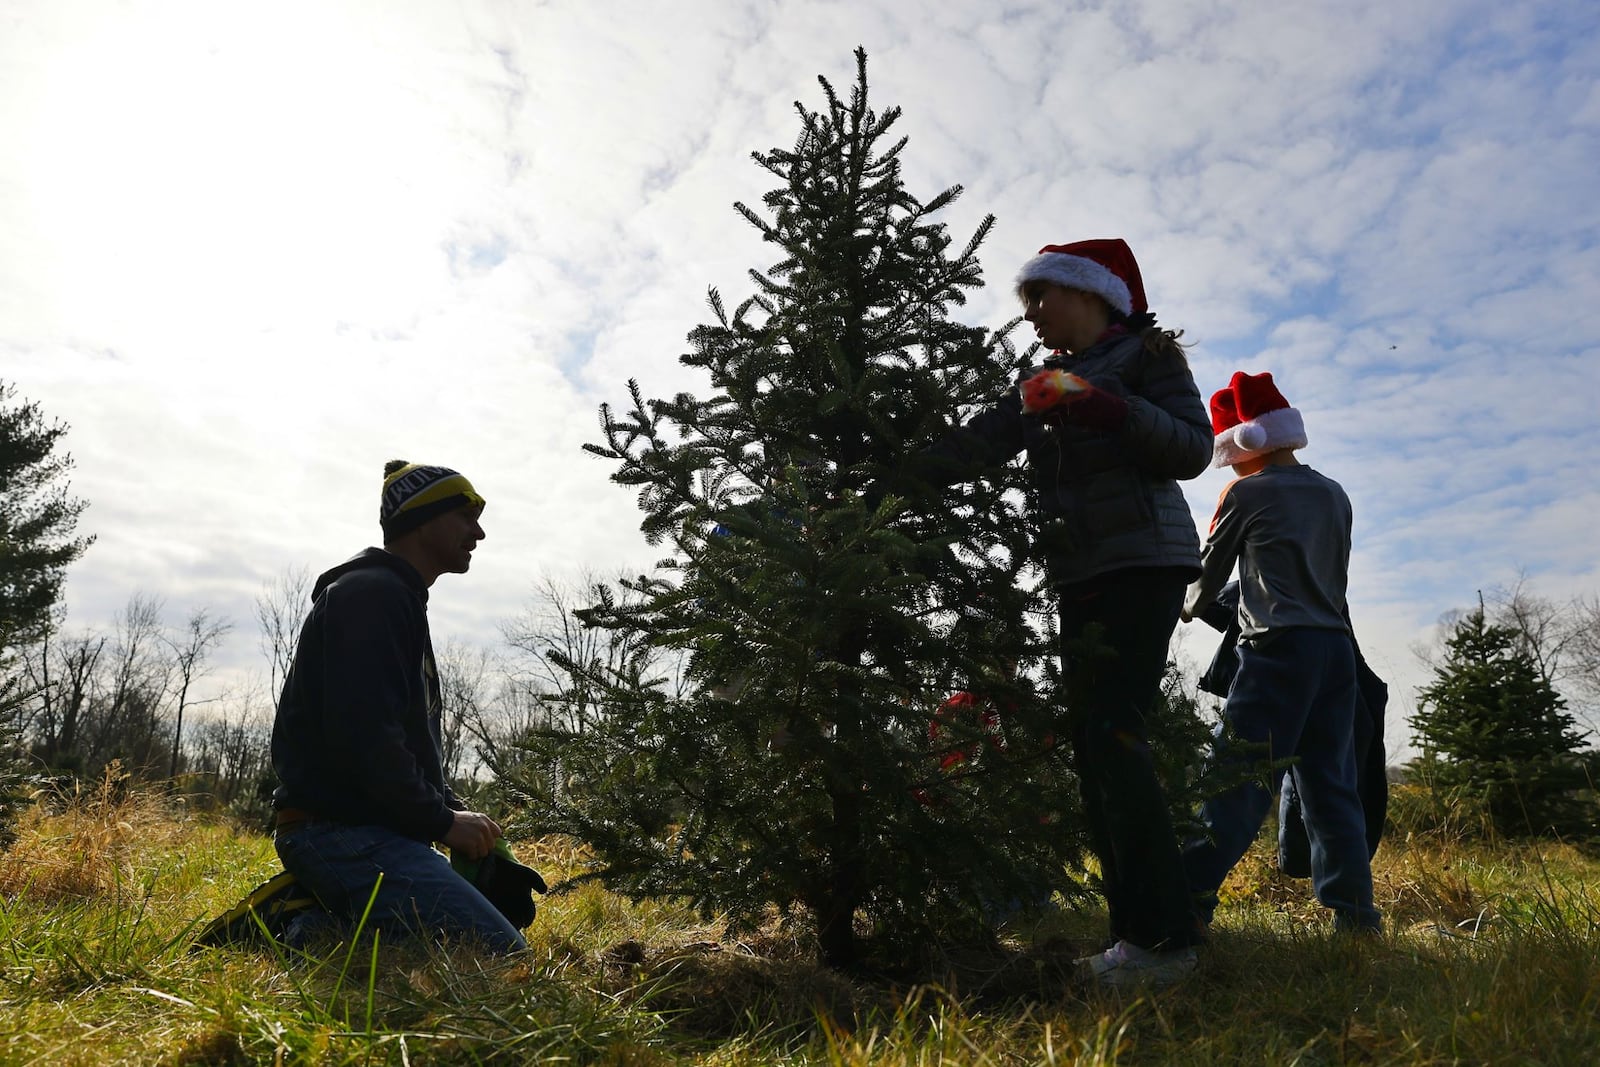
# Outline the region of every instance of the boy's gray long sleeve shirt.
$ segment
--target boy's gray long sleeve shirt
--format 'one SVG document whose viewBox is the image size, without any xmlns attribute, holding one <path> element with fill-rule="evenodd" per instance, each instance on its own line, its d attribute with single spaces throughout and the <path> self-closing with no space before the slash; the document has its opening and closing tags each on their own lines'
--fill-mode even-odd
<svg viewBox="0 0 1600 1067">
<path fill-rule="evenodd" d="M 1188 589 L 1183 612 L 1196 618 L 1228 581 L 1237 561 L 1239 569 L 1241 639 L 1247 641 L 1296 626 L 1350 631 L 1346 599 L 1353 510 L 1341 485 L 1305 465 L 1272 465 L 1233 482 L 1223 491 L 1202 554 L 1202 576 Z"/>
</svg>

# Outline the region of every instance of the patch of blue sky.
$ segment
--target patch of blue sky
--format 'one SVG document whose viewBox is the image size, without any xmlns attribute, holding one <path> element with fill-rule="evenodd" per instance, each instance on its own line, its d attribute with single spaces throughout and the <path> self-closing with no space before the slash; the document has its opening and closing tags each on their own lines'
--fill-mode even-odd
<svg viewBox="0 0 1600 1067">
<path fill-rule="evenodd" d="M 1280 302 L 1275 310 L 1292 313 L 1296 318 L 1309 316 L 1321 319 L 1336 320 L 1348 312 L 1342 291 L 1340 275 L 1336 271 L 1321 280 L 1297 285 L 1292 289 L 1288 297 Z"/>
<path fill-rule="evenodd" d="M 586 372 L 595 354 L 600 332 L 598 328 L 584 328 L 564 332 L 561 336 L 561 342 L 556 354 L 556 366 L 561 374 L 577 391 L 586 392 L 592 388 L 592 384 L 588 379 Z"/>
<path fill-rule="evenodd" d="M 452 275 L 458 277 L 487 273 L 505 261 L 510 251 L 510 242 L 503 233 L 493 232 L 483 239 L 460 241 L 452 240 L 445 243 L 444 249 L 449 262 Z"/>
<path fill-rule="evenodd" d="M 1204 356 L 1207 361 L 1220 360 L 1232 364 L 1259 364 L 1292 346 L 1292 334 L 1298 327 L 1308 324 L 1329 327 L 1338 335 L 1355 327 L 1340 288 L 1339 276 L 1336 271 L 1324 280 L 1295 286 L 1282 296 L 1258 298 L 1254 303 L 1256 326 L 1246 332 L 1207 340 L 1204 346 Z"/>
<path fill-rule="evenodd" d="M 1453 21 L 1441 44 L 1451 63 L 1466 63 L 1491 69 L 1522 73 L 1557 69 L 1568 61 L 1594 52 L 1596 21 L 1594 5 L 1583 0 L 1550 0 L 1532 3 L 1484 5 L 1484 18 L 1464 18 Z"/>
</svg>

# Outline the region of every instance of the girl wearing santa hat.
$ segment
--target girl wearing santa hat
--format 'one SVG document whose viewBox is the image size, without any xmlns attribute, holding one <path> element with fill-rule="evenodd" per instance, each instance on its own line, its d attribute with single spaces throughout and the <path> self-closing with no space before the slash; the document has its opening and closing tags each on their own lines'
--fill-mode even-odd
<svg viewBox="0 0 1600 1067">
<path fill-rule="evenodd" d="M 965 481 L 1026 451 L 1039 540 L 1059 602 L 1061 642 L 1069 702 L 1065 712 L 1093 848 L 1099 858 L 1114 944 L 1106 951 L 1080 961 L 1085 978 L 1104 985 L 1158 985 L 1177 980 L 1193 969 L 1200 931 L 1190 906 L 1178 844 L 1148 744 L 1147 717 L 1157 698 L 1186 585 L 1200 573 L 1199 538 L 1178 481 L 1202 474 L 1212 455 L 1211 425 L 1176 333 L 1156 327 L 1132 251 L 1118 238 L 1046 246 L 1022 267 L 1017 291 L 1042 346 L 1055 352 L 1040 370 L 915 461 L 915 476 L 938 485 Z"/>
</svg>

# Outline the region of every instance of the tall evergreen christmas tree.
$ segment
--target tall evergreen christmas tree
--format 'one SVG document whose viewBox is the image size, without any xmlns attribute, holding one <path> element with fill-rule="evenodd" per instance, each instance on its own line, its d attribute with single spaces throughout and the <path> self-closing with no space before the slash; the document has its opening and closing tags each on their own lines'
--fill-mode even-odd
<svg viewBox="0 0 1600 1067">
<path fill-rule="evenodd" d="M 1482 800 L 1497 831 L 1506 834 L 1593 833 L 1592 754 L 1580 753 L 1583 740 L 1564 702 L 1542 675 L 1512 628 L 1490 624 L 1481 607 L 1458 621 L 1447 639 L 1445 661 L 1434 670 L 1434 683 L 1419 691 L 1418 711 L 1410 721 L 1423 754 L 1419 768 L 1432 787 Z"/>
<path fill-rule="evenodd" d="M 873 487 L 895 485 L 894 471 L 1011 383 L 1021 359 L 1004 337 L 947 318 L 981 282 L 976 252 L 993 223 L 987 218 L 959 250 L 934 216 L 960 195 L 954 187 L 922 203 L 903 187 L 900 140 L 889 138 L 900 109 L 869 109 L 865 53 L 857 50 L 857 79 L 847 102 L 822 78 L 823 108 L 796 107 L 802 128 L 793 148 L 753 154 L 778 184 L 757 207 L 734 206 L 777 251 L 777 263 L 748 275 L 755 289 L 732 310 L 711 290 L 712 322 L 693 330 L 682 362 L 709 376 L 709 395 L 646 400 L 635 382 L 627 411 L 601 408 L 605 444 L 588 449 L 616 464 L 611 480 L 637 490 L 648 540 L 671 549 L 652 574 L 599 593 L 584 622 L 610 630 L 619 647 L 676 653 L 680 675 L 650 674 L 643 654 L 619 667 L 566 660 L 561 722 L 527 738 L 524 764 L 542 773 L 508 776 L 528 795 L 527 828 L 573 835 L 592 846 L 606 884 L 635 895 L 676 895 L 745 923 L 776 913 L 813 922 L 822 959 L 853 966 L 871 944 L 900 948 L 973 930 L 999 907 L 1069 886 L 1062 866 L 1080 847 L 1052 736 L 1050 628 L 1022 504 L 1004 476 L 951 490 L 940 503 L 907 501 Z M 957 715 L 934 726 L 941 701 L 958 689 L 978 692 L 1000 721 Z"/>
</svg>

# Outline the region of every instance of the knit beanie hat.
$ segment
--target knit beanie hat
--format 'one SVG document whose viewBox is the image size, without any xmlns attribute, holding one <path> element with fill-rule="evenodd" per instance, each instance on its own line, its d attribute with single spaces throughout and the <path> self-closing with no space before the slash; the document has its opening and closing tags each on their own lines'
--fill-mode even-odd
<svg viewBox="0 0 1600 1067">
<path fill-rule="evenodd" d="M 1307 446 L 1307 436 L 1301 412 L 1291 406 L 1275 386 L 1270 372 L 1253 375 L 1240 371 L 1234 373 L 1227 387 L 1215 393 L 1210 400 L 1210 412 L 1215 436 L 1213 466 L 1220 467 L 1240 462 L 1251 457 L 1285 448 L 1296 449 Z"/>
<path fill-rule="evenodd" d="M 1060 245 L 1047 245 L 1023 266 L 1017 277 L 1017 287 L 1033 281 L 1045 281 L 1098 295 L 1123 316 L 1147 312 L 1148 307 L 1139 268 L 1129 246 L 1120 238 L 1086 240 Z"/>
<path fill-rule="evenodd" d="M 380 504 L 380 522 L 386 541 L 394 539 L 436 517 L 465 504 L 472 504 L 481 509 L 486 503 L 464 476 L 447 467 L 422 465 L 400 460 L 391 460 L 386 464 Z"/>
</svg>

